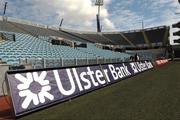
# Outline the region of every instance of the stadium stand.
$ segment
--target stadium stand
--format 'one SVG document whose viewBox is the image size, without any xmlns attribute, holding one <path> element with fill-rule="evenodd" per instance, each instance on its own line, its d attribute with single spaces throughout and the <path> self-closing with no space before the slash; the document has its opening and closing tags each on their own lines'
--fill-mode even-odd
<svg viewBox="0 0 180 120">
<path fill-rule="evenodd" d="M 118 33 L 103 33 L 104 36 L 113 41 L 115 41 L 113 42 L 122 46 L 129 46 L 129 43 Z"/>
<path fill-rule="evenodd" d="M 94 43 L 92 39 L 90 39 L 82 33 L 77 31 L 69 30 L 60 28 L 62 29 L 59 29 L 63 32 L 73 36 L 76 37 L 80 38 L 81 40 L 85 40 L 83 41 L 81 42 L 87 42 Z"/>
<path fill-rule="evenodd" d="M 144 38 L 142 34 L 142 32 L 131 32 L 129 33 L 123 33 L 125 37 L 126 36 L 134 45 L 142 44 L 145 44 L 145 42 Z"/>
<path fill-rule="evenodd" d="M 72 40 L 76 41 L 80 41 L 83 42 L 81 41 L 85 42 L 79 38 L 72 36 L 61 31 L 54 30 L 49 28 L 50 29 L 44 28 L 42 28 L 29 25 L 25 25 L 17 23 L 10 23 L 17 27 L 25 31 L 27 31 L 27 33 L 29 33 L 34 36 L 56 36 L 61 37 Z"/>
<path fill-rule="evenodd" d="M 140 60 L 153 60 L 162 57 L 166 57 L 166 46 L 168 43 L 168 35 L 169 27 L 165 26 L 140 30 L 129 31 L 115 32 L 104 32 L 100 33 L 68 30 L 69 29 L 55 28 L 50 26 L 33 23 L 29 21 L 16 19 L 17 18 L 3 17 L 0 16 L 0 66 L 1 71 L 0 76 L 0 84 L 3 84 L 4 76 L 7 70 L 26 69 L 32 69 L 49 68 L 62 67 L 73 66 L 88 65 L 110 63 L 117 63 L 122 62 L 129 61 L 131 56 L 137 54 L 140 56 Z M 0 92 L 0 96 L 5 94 Z M 7 94 L 7 91 L 4 92 Z"/>
<path fill-rule="evenodd" d="M 159 48 L 161 49 L 155 49 L 141 50 L 134 50 L 132 51 L 128 50 L 126 51 L 127 53 L 133 55 L 138 54 L 141 60 L 155 60 L 163 57 L 167 57 L 169 56 L 164 54 L 167 53 L 164 51 L 167 51 L 163 48 Z"/>
<path fill-rule="evenodd" d="M 35 37 L 42 36 L 56 36 L 61 37 L 72 40 L 83 42 L 86 42 L 83 39 L 76 37 L 70 35 L 62 31 L 58 31 L 51 28 L 47 29 L 49 28 L 46 28 L 30 25 L 20 23 L 9 21 L 0 21 L 0 27 L 1 25 L 0 30 L 2 31 L 15 32 L 29 34 Z"/>
<path fill-rule="evenodd" d="M 88 37 L 89 39 L 93 40 L 94 43 L 98 43 L 107 44 L 114 44 L 112 41 L 107 38 L 106 38 L 101 35 L 99 34 L 101 33 L 85 33 L 84 35 Z"/>
<path fill-rule="evenodd" d="M 9 64 L 15 64 L 15 63 L 19 64 L 19 59 L 24 58 L 61 58 L 61 57 L 68 58 L 73 58 L 86 57 L 87 55 L 83 53 L 69 47 L 65 46 L 57 46 L 51 45 L 51 43 L 44 41 L 41 40 L 28 34 L 16 33 L 16 41 L 6 41 L 2 43 L 1 44 L 1 56 L 2 60 L 7 62 Z"/>
<path fill-rule="evenodd" d="M 121 56 L 122 60 L 126 60 L 124 59 L 129 58 L 129 55 L 125 54 L 126 53 L 114 52 L 109 50 L 105 50 L 98 48 L 93 44 L 91 44 L 89 43 L 87 48 L 77 48 L 83 51 L 86 51 L 86 53 L 90 53 L 91 54 L 95 53 L 96 58 L 97 57 L 104 58 L 108 58 L 106 59 L 111 58 L 115 58 L 115 59 L 119 57 L 117 56 Z"/>
<path fill-rule="evenodd" d="M 41 37 L 41 39 L 40 39 L 28 34 L 18 33 L 11 33 L 16 35 L 16 41 L 5 41 L 0 43 L 1 48 L 0 54 L 0 58 L 6 63 L 11 65 L 16 64 L 20 64 L 23 59 L 26 59 L 27 62 L 32 64 L 35 68 L 53 67 L 68 66 L 75 65 L 79 65 L 87 63 L 82 61 L 92 61 L 88 63 L 94 64 L 97 64 L 97 58 L 101 57 L 103 59 L 115 59 L 116 63 L 118 59 L 124 60 L 126 56 L 128 59 L 129 55 L 124 56 L 124 54 L 123 53 L 115 54 L 115 52 L 108 50 L 103 50 L 95 47 L 97 46 L 93 46 L 88 45 L 88 47 L 83 49 L 79 47 L 75 49 L 71 47 L 67 46 L 59 45 L 53 45 L 49 42 L 47 37 Z M 5 32 L 0 32 L 3 33 Z"/>
<path fill-rule="evenodd" d="M 169 27 L 160 27 L 157 29 L 152 30 L 150 29 L 146 29 L 146 31 L 145 32 L 151 44 L 152 43 L 158 44 L 159 43 L 163 45 L 167 44 L 168 40 L 168 37 L 167 37 L 169 33 Z"/>
<path fill-rule="evenodd" d="M 0 57 L 2 61 L 10 65 L 26 63 L 32 64 L 34 68 L 55 67 L 77 65 L 94 64 L 101 63 L 116 62 L 127 61 L 131 55 L 138 53 L 144 59 L 154 59 L 165 54 L 164 50 L 160 50 L 168 43 L 168 34 L 169 27 L 165 26 L 158 27 L 141 30 L 125 31 L 119 32 L 104 32 L 104 33 L 72 31 L 73 30 L 60 29 L 45 25 L 37 24 L 33 23 L 29 21 L 21 20 L 7 17 L 3 18 L 0 21 L 1 40 L 0 45 Z M 144 50 L 144 47 L 153 49 L 158 46 L 157 50 L 149 50 L 147 53 L 147 50 Z M 56 37 L 63 40 L 62 42 L 56 40 L 54 41 Z M 120 49 L 118 50 L 122 52 L 115 52 L 115 49 Z M 65 42 L 70 42 L 71 44 L 70 46 Z M 155 51 L 160 51 L 161 53 Z"/>
<path fill-rule="evenodd" d="M 5 21 L 0 21 L 0 30 L 3 31 L 13 32 L 26 33 L 26 32 L 20 29 L 19 29 Z"/>
<path fill-rule="evenodd" d="M 162 47 L 167 46 L 165 45 L 169 44 L 169 38 L 168 40 L 169 35 L 169 31 L 170 27 L 168 26 L 158 26 L 160 27 L 156 27 L 144 29 L 127 31 L 117 32 L 104 32 L 100 33 L 92 32 L 82 32 L 84 31 L 79 32 L 75 32 L 71 30 L 69 30 L 63 29 L 63 31 L 69 34 L 72 34 L 79 37 L 87 40 L 93 43 L 98 43 L 114 45 L 118 45 L 121 47 L 127 48 L 132 47 L 136 48 L 143 47 L 148 47 L 152 49 L 154 47 L 158 47 L 156 46 Z"/>
</svg>

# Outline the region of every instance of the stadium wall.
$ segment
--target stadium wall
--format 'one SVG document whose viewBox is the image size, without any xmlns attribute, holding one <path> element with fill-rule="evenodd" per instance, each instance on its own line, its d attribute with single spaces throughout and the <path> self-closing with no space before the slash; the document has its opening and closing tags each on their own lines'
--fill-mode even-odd
<svg viewBox="0 0 180 120">
<path fill-rule="evenodd" d="M 0 64 L 0 72 L 1 70 L 0 75 L 0 96 L 8 95 L 7 91 L 7 87 L 5 81 L 5 75 L 8 70 L 9 70 L 10 66 L 11 65 L 4 64 Z M 25 64 L 24 67 L 25 65 L 25 69 L 32 69 L 32 66 L 29 64 Z"/>
<path fill-rule="evenodd" d="M 5 83 L 5 75 L 6 71 L 10 70 L 9 69 L 9 65 L 3 64 L 1 64 L 0 67 L 0 72 L 1 70 L 0 75 L 0 96 L 7 95 L 7 87 Z"/>
</svg>

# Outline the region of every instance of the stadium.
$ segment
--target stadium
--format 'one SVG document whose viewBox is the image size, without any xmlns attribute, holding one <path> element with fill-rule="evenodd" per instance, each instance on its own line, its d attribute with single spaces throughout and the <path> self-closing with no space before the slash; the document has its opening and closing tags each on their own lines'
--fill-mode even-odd
<svg viewBox="0 0 180 120">
<path fill-rule="evenodd" d="M 98 12 L 96 16 L 96 31 L 91 31 L 71 29 L 62 27 L 63 23 L 63 19 L 58 27 L 37 23 L 30 20 L 26 20 L 6 15 L 7 2 L 5 2 L 4 9 L 4 13 L 0 18 L 0 120 L 12 120 L 17 119 L 21 120 L 36 119 L 66 119 L 70 120 L 79 119 L 98 119 L 143 120 L 150 119 L 157 120 L 164 119 L 173 120 L 180 119 L 180 99 L 179 95 L 180 91 L 180 77 L 179 73 L 180 67 L 180 41 L 176 36 L 180 36 L 180 32 L 174 29 L 180 29 L 180 22 L 176 22 L 170 25 L 156 26 L 145 28 L 121 31 L 103 31 L 100 17 L 100 9 L 103 5 L 103 0 L 96 0 L 95 6 L 98 6 Z"/>
</svg>

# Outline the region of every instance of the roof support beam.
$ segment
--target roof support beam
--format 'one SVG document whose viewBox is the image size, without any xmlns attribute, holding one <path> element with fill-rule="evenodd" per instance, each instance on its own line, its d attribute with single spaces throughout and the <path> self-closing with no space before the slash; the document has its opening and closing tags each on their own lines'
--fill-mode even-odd
<svg viewBox="0 0 180 120">
<path fill-rule="evenodd" d="M 131 45 L 134 47 L 137 47 L 126 37 L 123 33 L 119 33 L 121 36 L 122 37 Z"/>
<path fill-rule="evenodd" d="M 167 27 L 165 32 L 163 40 L 162 39 L 163 45 L 166 45 L 168 40 L 169 30 L 169 28 Z"/>
<path fill-rule="evenodd" d="M 99 32 L 98 36 L 99 35 L 104 38 L 104 39 L 108 41 L 112 44 L 115 45 L 113 44 L 117 44 L 115 42 L 110 39 L 106 37 L 101 33 L 101 35 Z"/>
<path fill-rule="evenodd" d="M 150 45 L 150 42 L 145 32 L 146 31 L 142 31 L 142 32 L 144 39 L 145 43 L 149 45 Z"/>
</svg>

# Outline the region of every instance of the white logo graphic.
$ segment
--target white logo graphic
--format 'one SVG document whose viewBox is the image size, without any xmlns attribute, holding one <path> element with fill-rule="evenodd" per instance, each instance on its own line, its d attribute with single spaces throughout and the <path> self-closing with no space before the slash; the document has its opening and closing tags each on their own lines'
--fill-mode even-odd
<svg viewBox="0 0 180 120">
<path fill-rule="evenodd" d="M 55 97 L 48 92 L 49 90 L 50 92 L 51 88 L 49 85 L 49 80 L 44 80 L 47 74 L 46 70 L 45 72 L 44 70 L 39 76 L 37 72 L 30 73 L 26 73 L 26 77 L 25 77 L 20 74 L 16 74 L 15 77 L 17 79 L 22 83 L 17 86 L 17 88 L 20 90 L 19 95 L 21 97 L 26 97 L 22 104 L 22 108 L 27 109 L 29 105 L 31 102 L 32 101 L 34 105 L 38 105 L 40 103 L 44 103 L 45 101 L 45 97 L 49 99 L 49 100 L 53 100 L 54 98 Z"/>
</svg>

